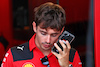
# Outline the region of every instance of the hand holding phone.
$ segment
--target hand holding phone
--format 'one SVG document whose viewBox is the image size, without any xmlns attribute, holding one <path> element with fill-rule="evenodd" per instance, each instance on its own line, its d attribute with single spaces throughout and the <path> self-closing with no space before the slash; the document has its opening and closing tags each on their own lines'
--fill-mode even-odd
<svg viewBox="0 0 100 67">
<path fill-rule="evenodd" d="M 61 36 L 59 37 L 57 43 L 56 41 L 57 45 L 62 49 L 63 52 L 63 48 L 59 42 L 59 40 L 63 40 L 62 41 L 66 46 L 67 48 L 66 41 L 67 39 L 69 42 L 70 43 L 74 40 L 75 36 L 67 31 L 65 31 L 61 34 L 63 35 L 59 35 Z M 59 54 L 59 52 L 54 45 L 51 50 Z"/>
</svg>

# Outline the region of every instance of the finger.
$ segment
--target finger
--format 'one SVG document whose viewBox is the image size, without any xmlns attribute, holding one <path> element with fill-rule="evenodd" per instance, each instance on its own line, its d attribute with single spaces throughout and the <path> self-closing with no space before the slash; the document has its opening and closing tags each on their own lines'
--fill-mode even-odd
<svg viewBox="0 0 100 67">
<path fill-rule="evenodd" d="M 66 52 L 67 50 L 67 46 L 61 41 L 63 40 L 59 40 L 60 43 L 63 48 L 63 51 Z"/>
<path fill-rule="evenodd" d="M 58 59 L 59 55 L 59 54 L 55 52 L 51 51 Z"/>
<path fill-rule="evenodd" d="M 67 39 L 66 44 L 69 51 L 71 48 L 71 46 L 69 42 L 68 41 Z"/>
<path fill-rule="evenodd" d="M 61 55 L 63 53 L 61 48 L 56 44 L 58 43 L 54 43 L 54 45 Z"/>
</svg>

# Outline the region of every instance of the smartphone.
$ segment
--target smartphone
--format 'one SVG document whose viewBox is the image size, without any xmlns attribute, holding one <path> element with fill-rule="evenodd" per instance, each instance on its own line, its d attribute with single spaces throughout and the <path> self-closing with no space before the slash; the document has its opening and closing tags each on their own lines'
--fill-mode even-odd
<svg viewBox="0 0 100 67">
<path fill-rule="evenodd" d="M 59 42 L 59 39 L 63 41 L 62 42 L 66 45 L 67 48 L 66 41 L 67 39 L 69 42 L 70 43 L 74 40 L 75 36 L 67 31 L 64 31 L 59 37 L 56 43 L 57 43 L 57 44 L 62 50 L 63 52 L 63 48 Z M 59 52 L 54 45 L 51 50 L 59 54 Z"/>
</svg>

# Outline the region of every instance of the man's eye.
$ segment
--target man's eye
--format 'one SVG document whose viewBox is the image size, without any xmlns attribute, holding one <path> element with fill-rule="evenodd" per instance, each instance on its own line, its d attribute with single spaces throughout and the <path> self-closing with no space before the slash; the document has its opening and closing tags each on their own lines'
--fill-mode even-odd
<svg viewBox="0 0 100 67">
<path fill-rule="evenodd" d="M 53 34 L 50 36 L 55 37 L 57 36 L 57 34 Z"/>
<path fill-rule="evenodd" d="M 45 32 L 41 32 L 42 35 L 46 35 L 46 33 Z"/>
</svg>

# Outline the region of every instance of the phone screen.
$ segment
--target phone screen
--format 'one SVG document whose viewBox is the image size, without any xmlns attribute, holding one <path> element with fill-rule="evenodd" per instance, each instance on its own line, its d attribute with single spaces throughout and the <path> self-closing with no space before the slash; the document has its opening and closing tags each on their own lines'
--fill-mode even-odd
<svg viewBox="0 0 100 67">
<path fill-rule="evenodd" d="M 57 42 L 56 41 L 57 45 L 62 49 L 63 52 L 63 48 L 59 42 L 59 39 L 63 41 L 63 42 L 66 46 L 67 48 L 66 41 L 67 39 L 69 42 L 70 43 L 74 40 L 75 36 L 67 31 L 65 31 L 61 34 L 63 35 L 60 35 Z M 59 52 L 54 45 L 52 48 L 52 52 L 53 50 L 54 52 L 59 53 Z"/>
</svg>

